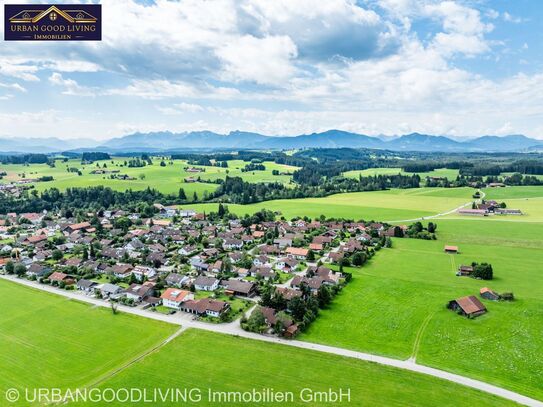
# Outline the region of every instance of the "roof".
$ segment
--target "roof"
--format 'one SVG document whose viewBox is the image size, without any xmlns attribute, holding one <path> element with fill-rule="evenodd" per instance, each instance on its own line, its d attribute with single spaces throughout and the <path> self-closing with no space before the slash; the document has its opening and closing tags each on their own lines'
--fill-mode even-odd
<svg viewBox="0 0 543 407">
<path fill-rule="evenodd" d="M 169 300 L 175 302 L 183 302 L 186 296 L 190 294 L 190 292 L 189 291 L 172 288 L 168 288 L 161 296 L 160 298 Z"/>
<path fill-rule="evenodd" d="M 194 282 L 194 285 L 203 286 L 211 286 L 217 283 L 218 281 L 217 279 L 213 277 L 203 276 L 198 276 Z"/>
<path fill-rule="evenodd" d="M 68 227 L 73 230 L 78 230 L 87 228 L 91 227 L 91 224 L 88 222 L 81 222 L 83 223 L 78 223 L 70 225 Z"/>
<path fill-rule="evenodd" d="M 61 281 L 68 277 L 68 275 L 64 273 L 60 272 L 54 272 L 49 276 L 49 280 L 56 281 Z"/>
<path fill-rule="evenodd" d="M 308 249 L 303 248 L 289 247 L 286 249 L 286 253 L 287 253 L 298 256 L 307 256 L 308 252 Z"/>
<path fill-rule="evenodd" d="M 85 288 L 89 288 L 97 285 L 97 283 L 93 281 L 84 279 L 80 279 L 77 283 L 77 286 Z"/>
<path fill-rule="evenodd" d="M 486 307 L 481 303 L 481 301 L 474 296 L 468 296 L 460 298 L 455 300 L 462 309 L 466 314 L 471 314 L 483 311 L 486 311 Z"/>
<path fill-rule="evenodd" d="M 446 245 L 444 248 L 445 251 L 458 251 L 458 246 Z"/>
<path fill-rule="evenodd" d="M 254 284 L 250 282 L 241 281 L 237 280 L 228 280 L 226 284 L 226 288 L 229 290 L 237 292 L 248 293 L 254 288 Z"/>
</svg>

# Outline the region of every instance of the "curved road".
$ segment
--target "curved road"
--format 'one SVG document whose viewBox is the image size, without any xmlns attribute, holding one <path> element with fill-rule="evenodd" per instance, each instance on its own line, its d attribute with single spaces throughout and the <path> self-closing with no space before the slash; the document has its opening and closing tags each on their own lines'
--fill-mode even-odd
<svg viewBox="0 0 543 407">
<path fill-rule="evenodd" d="M 194 328 L 256 340 L 301 348 L 343 356 L 394 367 L 428 375 L 463 385 L 507 399 L 530 407 L 543 407 L 543 402 L 484 382 L 448 372 L 418 364 L 411 360 L 404 361 L 336 347 L 311 343 L 295 340 L 287 340 L 280 338 L 253 333 L 242 330 L 237 321 L 225 324 L 210 324 L 195 320 L 191 314 L 177 313 L 173 315 L 167 315 L 135 308 L 119 305 L 118 309 L 127 313 L 184 326 L 186 328 Z M 33 288 L 92 304 L 96 306 L 110 308 L 109 302 L 87 296 L 80 292 L 63 290 L 12 276 L 0 275 L 0 278 Z"/>
</svg>

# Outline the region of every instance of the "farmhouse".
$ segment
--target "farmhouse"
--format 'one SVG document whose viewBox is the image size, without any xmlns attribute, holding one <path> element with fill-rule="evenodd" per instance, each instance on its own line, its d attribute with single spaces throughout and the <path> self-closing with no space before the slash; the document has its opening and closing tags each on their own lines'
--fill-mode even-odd
<svg viewBox="0 0 543 407">
<path fill-rule="evenodd" d="M 455 254 L 459 253 L 459 250 L 457 246 L 446 245 L 444 248 L 444 251 L 447 253 L 451 254 Z"/>
<path fill-rule="evenodd" d="M 452 310 L 456 311 L 467 317 L 475 317 L 484 313 L 487 311 L 485 306 L 474 296 L 466 296 L 454 300 L 450 300 L 447 307 Z"/>
<path fill-rule="evenodd" d="M 483 209 L 460 209 L 456 212 L 461 215 L 476 216 L 487 216 L 487 210 Z"/>
</svg>

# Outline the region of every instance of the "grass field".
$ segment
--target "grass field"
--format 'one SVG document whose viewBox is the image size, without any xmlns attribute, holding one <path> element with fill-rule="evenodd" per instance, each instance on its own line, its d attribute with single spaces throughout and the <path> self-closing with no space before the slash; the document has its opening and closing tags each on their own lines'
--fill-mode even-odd
<svg viewBox="0 0 543 407">
<path fill-rule="evenodd" d="M 434 215 L 462 205 L 470 200 L 473 190 L 469 188 L 446 189 L 440 188 L 423 188 L 419 189 L 394 190 L 339 194 L 323 198 L 312 198 L 270 201 L 249 205 L 228 205 L 231 212 L 239 214 L 252 213 L 263 208 L 279 212 L 288 219 L 297 216 L 304 216 L 317 217 L 323 214 L 329 217 L 341 217 L 350 219 L 399 220 Z M 217 204 L 201 204 L 188 206 L 199 211 L 217 211 Z"/>
<path fill-rule="evenodd" d="M 184 188 L 188 198 L 191 200 L 195 191 L 201 199 L 204 192 L 212 192 L 217 188 L 217 184 L 194 182 L 188 183 L 183 180 L 188 177 L 200 178 L 204 180 L 214 180 L 231 176 L 239 176 L 249 182 L 269 182 L 273 181 L 288 184 L 292 177 L 288 175 L 273 175 L 271 171 L 276 170 L 286 173 L 292 173 L 297 167 L 276 164 L 272 162 L 265 162 L 266 171 L 242 172 L 241 170 L 247 163 L 240 160 L 229 161 L 229 168 L 194 166 L 205 170 L 205 172 L 197 173 L 187 173 L 183 168 L 188 166 L 187 162 L 182 160 L 174 160 L 172 166 L 167 159 L 165 167 L 160 166 L 161 158 L 153 158 L 153 164 L 137 168 L 131 168 L 124 166 L 125 158 L 116 158 L 112 160 L 100 161 L 100 166 L 107 165 L 106 170 L 119 170 L 121 174 L 125 174 L 136 179 L 130 180 L 111 179 L 109 174 L 91 174 L 92 171 L 97 169 L 96 164 L 81 165 L 81 160 L 70 160 L 66 163 L 56 160 L 56 167 L 52 168 L 45 164 L 33 164 L 29 166 L 19 165 L 0 165 L 0 172 L 4 171 L 8 174 L 0 182 L 5 183 L 26 178 L 34 179 L 44 176 L 53 176 L 55 181 L 35 183 L 36 190 L 41 191 L 54 187 L 64 190 L 70 187 L 84 187 L 104 185 L 115 190 L 141 190 L 149 187 L 154 188 L 165 194 L 177 194 L 180 188 Z M 79 169 L 82 173 L 81 177 L 75 172 L 68 172 L 66 167 Z"/>
<path fill-rule="evenodd" d="M 511 405 L 504 400 L 427 376 L 347 358 L 196 330 L 189 330 L 161 348 L 133 364 L 127 363 L 152 349 L 179 327 L 124 314 L 114 315 L 109 311 L 0 280 L 0 303 L 3 312 L 0 316 L 0 361 L 3 373 L 0 377 L 0 395 L 9 388 L 25 389 L 44 388 L 79 389 L 92 387 L 96 384 L 103 388 L 201 388 L 205 396 L 208 387 L 215 391 L 249 391 L 253 389 L 272 388 L 277 391 L 293 391 L 296 396 L 301 389 L 307 387 L 317 391 L 342 388 L 351 390 L 352 405 L 451 405 L 473 403 L 484 406 Z M 202 405 L 218 405 L 203 398 Z M 308 404 L 297 401 L 293 405 Z"/>
<path fill-rule="evenodd" d="M 360 269 L 352 269 L 355 278 L 329 309 L 324 311 L 301 339 L 406 359 L 415 356 L 419 362 L 491 382 L 537 398 L 543 398 L 543 384 L 539 378 L 543 372 L 543 361 L 538 355 L 543 354 L 543 338 L 540 330 L 543 325 L 543 276 L 540 266 L 543 262 L 541 223 L 523 223 L 440 219 L 438 223 L 438 241 L 395 239 L 393 249 L 382 252 L 368 265 Z M 448 300 L 467 295 L 477 295 L 482 286 L 487 286 L 499 292 L 513 291 L 518 299 L 512 303 L 484 302 L 490 312 L 474 320 L 463 318 L 444 308 Z M 468 264 L 474 261 L 492 263 L 496 277 L 493 281 L 485 282 L 454 275 L 459 264 Z M 461 254 L 452 256 L 442 252 L 444 244 L 460 245 Z"/>
<path fill-rule="evenodd" d="M 276 391 L 292 391 L 295 395 L 294 402 L 286 405 L 323 405 L 327 403 L 305 403 L 300 400 L 299 393 L 304 387 L 317 391 L 325 391 L 331 388 L 351 389 L 351 405 L 421 406 L 450 405 L 464 405 L 470 403 L 481 405 L 503 405 L 505 401 L 429 377 L 346 358 L 278 345 L 259 343 L 251 340 L 194 330 L 189 330 L 156 353 L 101 385 L 102 388 L 138 387 L 151 389 L 156 386 L 164 388 L 176 387 L 201 389 L 203 396 L 201 405 L 242 405 L 242 403 L 212 403 L 207 396 L 208 389 L 215 391 L 247 391 L 254 389 L 272 388 Z M 252 403 L 248 405 L 278 405 L 278 403 Z"/>
<path fill-rule="evenodd" d="M 97 308 L 59 296 L 45 293 L 4 281 L 0 281 L 0 302 L 2 311 L 0 315 L 0 364 L 2 372 L 0 376 L 0 389 L 29 387 L 52 386 L 63 388 L 89 385 L 96 379 L 158 344 L 175 331 L 177 327 L 159 322 L 138 318 L 124 314 L 113 315 L 109 309 Z"/>
<path fill-rule="evenodd" d="M 364 170 L 357 170 L 345 172 L 343 175 L 347 177 L 353 178 L 357 178 L 361 175 L 362 176 L 389 175 L 395 175 L 399 174 L 406 175 L 412 175 L 413 173 L 406 172 L 399 168 L 371 168 Z M 459 172 L 458 170 L 443 168 L 428 172 L 421 172 L 417 173 L 423 181 L 427 177 L 444 177 L 450 180 L 454 180 L 458 176 Z"/>
</svg>

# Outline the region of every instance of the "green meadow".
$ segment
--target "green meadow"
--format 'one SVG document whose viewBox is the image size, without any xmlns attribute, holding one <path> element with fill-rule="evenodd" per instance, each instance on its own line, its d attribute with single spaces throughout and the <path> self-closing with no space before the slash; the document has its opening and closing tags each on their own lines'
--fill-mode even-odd
<svg viewBox="0 0 543 407">
<path fill-rule="evenodd" d="M 322 215 L 329 217 L 341 217 L 349 219 L 383 220 L 381 221 L 409 219 L 430 216 L 453 209 L 470 201 L 473 190 L 469 188 L 446 189 L 440 188 L 422 188 L 414 189 L 378 191 L 340 194 L 333 195 L 323 198 L 310 198 L 268 201 L 249 205 L 227 205 L 230 211 L 240 215 L 253 213 L 261 209 L 265 209 L 275 211 L 288 219 L 298 216 L 318 217 Z M 186 206 L 199 211 L 217 211 L 217 204 L 198 204 Z"/>
<path fill-rule="evenodd" d="M 280 345 L 260 343 L 252 340 L 190 329 L 157 352 L 102 384 L 100 388 L 112 388 L 135 387 L 151 389 L 157 386 L 163 388 L 180 387 L 201 389 L 203 397 L 200 405 L 242 405 L 243 403 L 214 403 L 209 401 L 208 390 L 239 392 L 272 388 L 277 392 L 294 392 L 294 400 L 286 405 L 327 405 L 319 402 L 303 402 L 299 395 L 303 387 L 316 391 L 325 391 L 329 389 L 351 389 L 351 402 L 340 404 L 400 406 L 413 405 L 421 406 L 478 404 L 483 405 L 505 405 L 506 401 L 430 377 L 348 358 Z M 278 403 L 249 403 L 249 405 L 278 405 Z"/>
<path fill-rule="evenodd" d="M 452 220 L 439 219 L 438 223 L 438 241 L 394 239 L 393 248 L 382 251 L 367 265 L 360 269 L 351 269 L 354 279 L 331 306 L 320 315 L 301 339 L 405 359 L 415 357 L 418 362 L 490 382 L 539 399 L 543 398 L 543 384 L 540 379 L 543 369 L 543 338 L 540 333 L 543 322 L 543 275 L 540 268 L 543 263 L 541 223 L 520 223 L 485 220 Z M 482 300 L 490 312 L 473 320 L 462 317 L 446 309 L 446 304 L 449 300 L 467 295 L 479 295 L 479 289 L 486 286 L 498 292 L 513 291 L 517 300 L 511 303 Z M 492 263 L 495 277 L 492 281 L 482 281 L 454 275 L 458 266 L 472 261 Z M 449 255 L 442 252 L 445 244 L 459 245 L 461 254 Z"/>
<path fill-rule="evenodd" d="M 345 172 L 343 175 L 347 177 L 353 178 L 357 178 L 360 176 L 391 175 L 395 175 L 399 174 L 406 175 L 410 175 L 414 173 L 412 173 L 403 171 L 402 168 L 371 168 L 364 170 L 357 170 Z M 450 180 L 454 180 L 458 175 L 460 171 L 453 169 L 442 168 L 440 169 L 435 169 L 434 171 L 426 172 L 419 172 L 417 173 L 423 181 L 426 177 L 439 177 L 446 178 Z"/>
<path fill-rule="evenodd" d="M 31 390 L 36 388 L 87 389 L 97 386 L 104 388 L 199 388 L 204 396 L 201 405 L 218 405 L 205 400 L 208 388 L 217 391 L 249 391 L 253 389 L 272 388 L 276 391 L 290 391 L 297 396 L 293 405 L 303 405 L 297 395 L 306 387 L 316 391 L 326 391 L 331 387 L 335 389 L 350 389 L 353 405 L 419 405 L 423 406 L 463 404 L 474 402 L 482 406 L 503 406 L 513 404 L 499 398 L 428 376 L 338 356 L 196 330 L 186 331 L 172 341 L 155 350 L 170 335 L 180 327 L 120 313 L 114 316 L 110 310 L 96 307 L 0 280 L 0 303 L 2 310 L 0 317 L 0 364 L 4 374 L 0 375 L 0 394 L 10 388 Z M 174 405 L 171 403 L 155 403 L 152 405 Z M 9 405 L 26 405 L 22 402 Z"/>
<path fill-rule="evenodd" d="M 93 382 L 99 377 L 106 374 L 157 345 L 178 328 L 168 324 L 136 317 L 126 314 L 113 315 L 109 309 L 93 307 L 86 304 L 18 285 L 14 283 L 0 280 L 0 302 L 1 306 L 0 321 L 0 364 L 3 374 L 0 375 L 0 391 L 10 388 L 37 387 L 55 386 L 61 388 L 84 386 Z"/>
<path fill-rule="evenodd" d="M 54 187 L 64 190 L 71 187 L 107 186 L 115 190 L 142 190 L 149 187 L 154 188 L 165 194 L 177 194 L 180 188 L 184 189 L 188 198 L 192 199 L 195 192 L 201 198 L 205 192 L 211 193 L 217 188 L 217 184 L 201 182 L 185 182 L 185 178 L 192 178 L 210 181 L 218 179 L 223 179 L 227 176 L 238 176 L 249 182 L 281 182 L 286 184 L 290 183 L 291 175 L 273 175 L 272 171 L 277 169 L 280 173 L 291 174 L 297 168 L 270 162 L 264 162 L 266 170 L 262 171 L 242 172 L 242 168 L 249 163 L 238 160 L 228 161 L 229 168 L 206 166 L 193 166 L 204 171 L 199 173 L 189 173 L 183 168 L 191 166 L 186 161 L 182 160 L 165 161 L 167 165 L 163 167 L 159 164 L 163 161 L 158 157 L 152 157 L 152 164 L 144 167 L 131 168 L 124 165 L 128 158 L 115 158 L 111 160 L 98 161 L 92 164 L 82 165 L 80 160 L 56 161 L 56 166 L 52 168 L 45 164 L 17 165 L 0 165 L 0 172 L 6 171 L 7 175 L 0 182 L 5 183 L 25 179 L 33 179 L 45 176 L 53 176 L 55 180 L 48 182 L 38 182 L 34 184 L 36 190 L 41 191 Z M 97 164 L 101 167 L 106 164 L 105 170 L 120 170 L 119 174 L 125 174 L 134 179 L 128 180 L 111 179 L 111 174 L 91 174 L 92 171 L 98 169 Z M 69 172 L 66 168 L 75 168 L 81 171 L 81 177 L 75 172 Z"/>
</svg>

